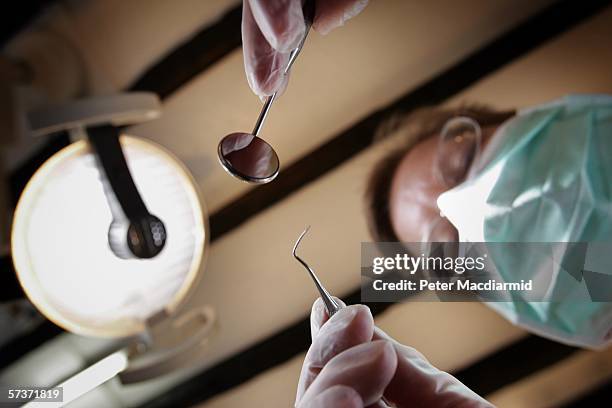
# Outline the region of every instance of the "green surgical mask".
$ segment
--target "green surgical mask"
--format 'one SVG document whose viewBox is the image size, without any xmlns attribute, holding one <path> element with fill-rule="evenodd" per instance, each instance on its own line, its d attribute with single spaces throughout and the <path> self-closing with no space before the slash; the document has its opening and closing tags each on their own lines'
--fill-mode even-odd
<svg viewBox="0 0 612 408">
<path fill-rule="evenodd" d="M 437 206 L 458 230 L 461 241 L 482 242 L 558 242 L 557 248 L 561 250 L 560 262 L 555 264 L 546 300 L 539 302 L 530 302 L 516 295 L 511 302 L 492 302 L 487 304 L 513 322 L 539 334 L 569 344 L 592 348 L 604 347 L 612 342 L 612 302 L 587 301 L 582 294 L 589 293 L 588 280 L 562 269 L 569 265 L 579 265 L 579 274 L 583 269 L 597 277 L 598 290 L 612 294 L 612 96 L 598 95 L 575 95 L 541 106 L 523 111 L 499 128 L 476 165 L 473 174 L 466 182 L 440 195 Z M 538 279 L 541 270 L 529 266 L 535 264 L 534 259 L 516 260 L 499 251 L 490 255 L 503 280 Z M 572 251 L 576 242 L 607 243 L 608 250 Z"/>
</svg>

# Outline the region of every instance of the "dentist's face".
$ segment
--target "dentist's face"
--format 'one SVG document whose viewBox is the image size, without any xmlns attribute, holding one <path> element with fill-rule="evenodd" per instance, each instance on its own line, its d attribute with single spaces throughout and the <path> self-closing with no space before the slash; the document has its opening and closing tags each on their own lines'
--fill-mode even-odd
<svg viewBox="0 0 612 408">
<path fill-rule="evenodd" d="M 391 223 L 399 240 L 405 242 L 421 242 L 428 239 L 433 225 L 435 225 L 435 241 L 454 241 L 458 240 L 456 229 L 444 218 L 440 218 L 437 200 L 440 194 L 456 186 L 444 182 L 437 174 L 435 167 L 436 159 L 438 152 L 438 143 L 439 135 L 435 134 L 419 142 L 404 156 L 395 172 L 391 183 L 390 200 L 390 213 Z M 481 150 L 487 145 L 498 126 L 482 127 Z"/>
</svg>

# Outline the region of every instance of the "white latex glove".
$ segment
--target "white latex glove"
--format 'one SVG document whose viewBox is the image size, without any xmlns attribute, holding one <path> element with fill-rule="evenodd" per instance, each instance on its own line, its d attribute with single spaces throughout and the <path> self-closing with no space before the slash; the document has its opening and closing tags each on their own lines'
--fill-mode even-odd
<svg viewBox="0 0 612 408">
<path fill-rule="evenodd" d="M 243 0 L 242 32 L 243 48 L 246 75 L 250 86 L 254 93 L 261 97 L 269 96 L 276 91 L 283 92 L 288 78 L 283 73 L 291 50 L 297 47 L 304 34 L 305 28 L 304 19 L 302 11 L 302 0 Z M 325 34 L 342 25 L 348 20 L 361 12 L 367 4 L 369 0 L 316 0 L 313 28 L 321 34 Z"/>
<path fill-rule="evenodd" d="M 296 406 L 300 408 L 319 407 L 385 407 L 380 399 L 383 394 L 388 401 L 398 407 L 492 407 L 492 405 L 472 391 L 451 375 L 435 368 L 415 349 L 399 344 L 375 326 L 369 309 L 362 305 L 353 305 L 340 310 L 329 321 L 322 301 L 318 299 L 313 306 L 311 316 L 311 329 L 313 341 L 304 361 L 297 391 Z"/>
</svg>

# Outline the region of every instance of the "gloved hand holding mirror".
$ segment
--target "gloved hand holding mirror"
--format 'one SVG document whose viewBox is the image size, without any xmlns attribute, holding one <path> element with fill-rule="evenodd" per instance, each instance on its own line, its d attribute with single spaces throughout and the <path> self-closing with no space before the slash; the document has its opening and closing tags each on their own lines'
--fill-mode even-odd
<svg viewBox="0 0 612 408">
<path fill-rule="evenodd" d="M 220 164 L 231 175 L 245 182 L 259 184 L 268 183 L 278 175 L 280 168 L 280 161 L 272 146 L 258 136 L 274 101 L 285 89 L 291 68 L 303 46 L 311 26 L 325 34 L 360 12 L 367 5 L 367 1 L 347 0 L 328 1 L 302 0 L 289 0 L 274 2 L 259 0 L 245 0 L 243 4 L 243 21 L 242 26 L 243 48 L 246 74 L 249 84 L 254 92 L 266 100 L 251 133 L 237 132 L 225 136 L 218 145 L 218 156 Z"/>
</svg>

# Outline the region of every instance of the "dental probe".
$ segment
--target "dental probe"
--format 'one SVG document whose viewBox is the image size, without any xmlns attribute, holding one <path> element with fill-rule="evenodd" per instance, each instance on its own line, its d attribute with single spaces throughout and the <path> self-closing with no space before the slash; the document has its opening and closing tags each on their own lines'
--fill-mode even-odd
<svg viewBox="0 0 612 408">
<path fill-rule="evenodd" d="M 330 318 L 341 309 L 343 308 L 331 295 L 325 288 L 313 270 L 303 259 L 298 256 L 296 251 L 304 236 L 311 229 L 308 225 L 298 238 L 293 248 L 292 253 L 293 257 L 305 267 L 309 273 L 319 293 L 321 298 L 325 305 L 327 311 Z M 393 405 L 387 401 L 385 397 L 381 397 L 381 401 L 391 408 Z"/>
</svg>

